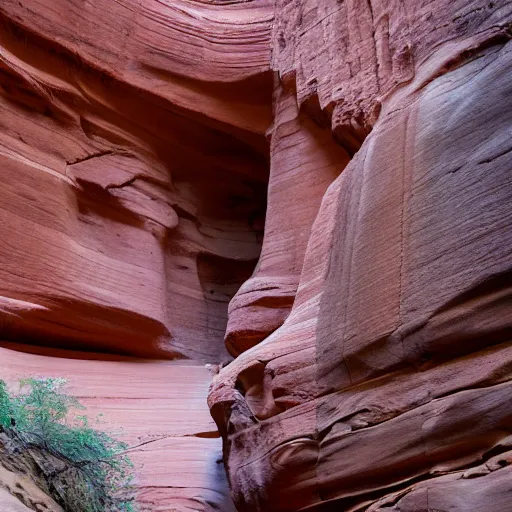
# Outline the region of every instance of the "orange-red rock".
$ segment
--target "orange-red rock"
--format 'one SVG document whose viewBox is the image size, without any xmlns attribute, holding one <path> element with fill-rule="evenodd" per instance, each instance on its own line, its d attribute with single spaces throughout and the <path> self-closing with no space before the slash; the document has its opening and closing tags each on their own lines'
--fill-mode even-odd
<svg viewBox="0 0 512 512">
<path fill-rule="evenodd" d="M 264 135 L 271 123 L 272 76 L 269 68 L 272 2 L 216 4 L 211 2 L 159 1 L 86 2 L 73 0 L 7 0 L 0 3 L 0 261 L 0 340 L 53 348 L 45 357 L 2 350 L 0 354 L 0 379 L 11 380 L 33 374 L 65 376 L 70 382 L 70 391 L 82 397 L 90 414 L 103 413 L 110 426 L 121 427 L 130 444 L 142 444 L 133 451 L 143 510 L 232 510 L 220 453 L 221 442 L 205 402 L 211 376 L 204 363 L 219 363 L 229 357 L 223 344 L 229 300 L 253 270 L 261 250 L 268 175 L 268 144 Z M 93 360 L 92 352 L 107 352 L 141 357 L 191 360 L 180 363 Z M 81 351 L 57 358 L 56 347 Z M 0 503 L 13 507 L 11 498 L 0 496 Z"/>
<path fill-rule="evenodd" d="M 235 359 L 216 379 L 208 401 L 224 438 L 224 452 L 235 504 L 243 511 L 353 511 L 510 510 L 512 491 L 509 470 L 512 421 L 510 395 L 512 304 L 510 275 L 512 268 L 512 156 L 509 137 L 512 111 L 510 23 L 512 19 L 511 2 L 408 2 L 313 2 L 300 0 L 277 3 L 273 61 L 285 88 L 296 91 L 303 118 L 311 117 L 321 124 L 329 123 L 337 140 L 354 157 L 326 192 L 310 235 L 293 308 L 281 328 Z"/>
<path fill-rule="evenodd" d="M 222 342 L 227 319 L 227 303 L 242 282 L 250 276 L 259 255 L 266 198 L 267 150 L 264 134 L 271 121 L 271 81 L 269 66 L 271 9 L 268 2 L 219 6 L 186 2 L 107 2 L 101 5 L 73 1 L 9 2 L 0 5 L 0 87 L 0 154 L 2 173 L 0 224 L 0 296 L 3 339 L 88 350 L 98 350 L 142 356 L 185 357 L 217 363 L 227 355 Z"/>
<path fill-rule="evenodd" d="M 218 464 L 220 440 L 203 404 L 210 376 L 203 363 L 224 364 L 237 356 L 215 379 L 209 395 L 210 410 L 221 431 L 231 493 L 240 512 L 344 511 L 349 512 L 510 511 L 512 488 L 510 483 L 512 276 L 511 43 L 512 4 L 507 0 L 322 0 L 203 0 L 87 2 L 72 0 L 4 0 L 0 6 L 0 167 L 0 339 L 53 348 L 46 356 L 2 350 L 1 378 L 10 379 L 33 372 L 67 377 L 93 413 L 104 412 L 111 425 L 122 425 L 129 442 L 149 442 L 135 449 L 141 501 L 148 510 L 230 510 L 222 464 Z M 179 361 L 102 360 L 91 351 Z M 59 357 L 55 347 L 84 351 Z"/>
<path fill-rule="evenodd" d="M 261 255 L 253 276 L 243 284 L 230 303 L 228 324 L 226 334 L 226 344 L 231 353 L 236 355 L 258 343 L 282 325 L 288 315 L 295 298 L 311 228 L 326 189 L 341 172 L 350 159 L 346 151 L 334 142 L 330 130 L 299 114 L 295 94 L 276 87 L 274 103 L 274 124 L 269 134 L 271 138 L 271 161 L 267 211 L 265 223 L 265 233 Z"/>
<path fill-rule="evenodd" d="M 0 348 L 0 357 L 2 362 L 1 377 L 12 384 L 28 375 L 65 378 L 68 382 L 66 391 L 75 396 L 85 405 L 87 414 L 95 425 L 94 419 L 100 415 L 98 428 L 111 432 L 130 445 L 129 455 L 134 464 L 135 484 L 137 488 L 137 500 L 142 511 L 160 512 L 198 510 L 208 512 L 216 510 L 234 511 L 230 498 L 222 462 L 221 443 L 216 427 L 208 412 L 206 397 L 211 375 L 204 366 L 193 362 L 140 360 L 86 353 L 41 349 L 39 354 L 18 351 L 23 347 L 10 344 Z"/>
</svg>

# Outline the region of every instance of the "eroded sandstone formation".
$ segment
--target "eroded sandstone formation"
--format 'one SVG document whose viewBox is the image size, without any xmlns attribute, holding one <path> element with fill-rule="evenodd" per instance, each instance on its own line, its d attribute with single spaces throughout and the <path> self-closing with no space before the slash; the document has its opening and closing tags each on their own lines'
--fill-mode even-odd
<svg viewBox="0 0 512 512">
<path fill-rule="evenodd" d="M 232 510 L 219 448 L 221 441 L 207 410 L 206 395 L 211 376 L 204 363 L 218 364 L 229 357 L 224 344 L 228 303 L 243 281 L 251 276 L 262 247 L 270 151 L 265 134 L 271 123 L 273 78 L 270 69 L 272 3 L 137 0 L 93 2 L 78 0 L 6 0 L 0 2 L 0 260 L 0 341 L 21 343 L 33 354 L 35 345 L 54 348 L 43 356 L 17 353 L 24 348 L 15 344 L 0 353 L 0 378 L 8 381 L 29 375 L 62 376 L 70 380 L 70 391 L 84 398 L 90 414 L 103 413 L 110 425 L 123 428 L 133 449 L 141 510 Z M 113 362 L 95 352 L 180 360 L 171 363 Z M 0 503 L 14 507 L 12 498 L 0 496 Z M 56 348 L 78 351 L 59 354 Z"/>
<path fill-rule="evenodd" d="M 220 430 L 231 495 L 239 511 L 487 512 L 512 510 L 510 391 L 512 311 L 511 43 L 512 4 L 507 0 L 100 0 L 3 0 L 0 4 L 0 312 L 1 365 L 0 378 L 12 381 L 29 374 L 65 377 L 92 414 L 103 412 L 108 425 L 122 428 L 133 449 L 142 510 L 233 510 L 220 454 L 220 439 L 205 406 L 211 373 L 236 356 L 215 378 L 209 394 L 210 411 Z M 12 475 L 0 471 L 0 506 L 25 510 L 30 500 L 13 502 Z M 165 362 L 107 356 L 107 352 L 144 358 L 178 360 Z"/>
<path fill-rule="evenodd" d="M 295 298 L 311 228 L 325 191 L 340 173 L 349 160 L 347 152 L 333 141 L 331 132 L 319 126 L 309 118 L 300 115 L 295 96 L 277 84 L 274 101 L 274 123 L 269 133 L 271 138 L 271 159 L 267 214 L 262 252 L 253 276 L 243 284 L 229 305 L 229 319 L 226 334 L 226 343 L 229 350 L 236 355 L 257 344 L 282 325 L 289 313 Z"/>
<path fill-rule="evenodd" d="M 20 351 L 21 347 L 10 344 L 0 348 L 0 356 L 2 363 L 2 378 L 12 383 L 29 375 L 66 378 L 68 382 L 67 392 L 78 397 L 84 405 L 93 425 L 97 416 L 102 414 L 98 428 L 113 433 L 130 446 L 129 454 L 134 465 L 135 483 L 138 487 L 137 500 L 141 512 L 161 512 L 197 510 L 234 512 L 222 463 L 221 441 L 215 425 L 208 412 L 205 402 L 211 375 L 203 365 L 194 362 L 141 360 L 115 356 L 108 357 L 73 351 L 49 349 L 39 349 L 37 354 Z M 1 489 L 5 487 L 15 495 L 20 492 L 15 479 L 2 469 L 2 440 L 0 436 L 0 511 L 7 512 L 14 510 L 3 506 Z M 37 501 L 42 499 L 33 491 L 34 484 L 30 482 L 30 472 L 17 477 L 21 484 L 21 493 Z M 34 509 L 61 512 L 61 508 L 51 507 L 47 508 Z"/>
<path fill-rule="evenodd" d="M 224 357 L 223 340 L 227 316 L 227 303 L 242 282 L 250 276 L 260 252 L 268 175 L 268 159 L 265 132 L 270 122 L 272 79 L 268 71 L 271 12 L 266 2 L 220 6 L 186 2 L 106 2 L 104 6 L 75 1 L 22 2 L 6 0 L 0 5 L 1 39 L 1 148 L 3 183 L 1 201 L 0 296 L 4 339 L 90 350 L 101 350 L 141 356 L 183 356 L 214 362 Z"/>
<path fill-rule="evenodd" d="M 298 288 L 288 317 L 277 331 L 275 317 L 263 312 L 259 332 L 271 334 L 253 348 L 243 353 L 216 378 L 208 402 L 223 435 L 225 459 L 235 504 L 243 511 L 473 511 L 512 510 L 511 449 L 512 410 L 510 398 L 512 307 L 512 159 L 510 132 L 512 118 L 511 43 L 512 3 L 505 1 L 329 1 L 276 1 L 273 37 L 273 66 L 279 78 L 277 88 L 295 96 L 303 122 L 310 118 L 329 131 L 347 154 L 332 155 L 332 177 L 339 175 L 327 189 L 312 229 L 308 218 L 301 228 L 310 234 L 302 265 L 295 261 Z M 290 251 L 286 245 L 270 254 L 275 282 L 290 274 Z M 231 304 L 228 326 L 235 322 L 238 333 L 251 332 L 252 316 L 236 314 L 246 282 Z M 272 134 L 271 170 L 282 156 L 290 166 L 305 167 L 290 162 L 278 131 Z M 317 150 L 302 161 L 318 163 L 319 176 L 324 168 L 324 151 Z M 267 227 L 288 214 L 273 209 L 270 194 Z M 282 92 L 274 97 L 275 121 L 279 126 Z M 298 225 L 299 198 L 290 215 Z M 269 191 L 279 177 L 271 171 Z M 260 264 L 265 264 L 265 243 Z"/>
</svg>

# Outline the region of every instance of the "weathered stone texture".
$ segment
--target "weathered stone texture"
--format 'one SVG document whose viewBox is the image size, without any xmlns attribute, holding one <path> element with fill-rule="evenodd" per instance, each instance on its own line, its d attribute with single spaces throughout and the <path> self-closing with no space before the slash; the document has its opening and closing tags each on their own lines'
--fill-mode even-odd
<svg viewBox="0 0 512 512">
<path fill-rule="evenodd" d="M 208 401 L 223 435 L 225 455 L 233 496 L 240 511 L 344 510 L 459 511 L 510 510 L 512 490 L 509 479 L 511 416 L 510 390 L 512 311 L 512 236 L 512 156 L 510 138 L 512 111 L 510 22 L 512 10 L 511 2 L 376 2 L 296 2 L 277 2 L 273 62 L 286 89 L 295 90 L 303 114 L 332 129 L 337 140 L 353 157 L 347 166 L 339 159 L 340 176 L 329 186 L 311 231 L 294 304 L 284 324 L 255 347 L 241 355 L 217 376 Z"/>
<path fill-rule="evenodd" d="M 467 512 L 512 511 L 511 459 L 512 205 L 512 42 L 512 3 L 507 0 L 184 0 L 162 1 L 2 0 L 0 10 L 0 340 L 52 348 L 45 356 L 2 349 L 2 379 L 34 372 L 68 377 L 93 411 L 106 411 L 112 425 L 125 425 L 128 441 L 149 442 L 135 452 L 142 503 L 149 510 L 231 510 L 222 464 L 218 464 L 220 441 L 204 404 L 210 376 L 203 364 L 212 362 L 212 373 L 236 356 L 215 378 L 209 394 L 209 407 L 221 433 L 232 496 L 240 512 L 344 511 L 349 512 Z M 111 360 L 104 352 L 179 362 Z M 86 351 L 60 354 L 55 347 Z"/>
<path fill-rule="evenodd" d="M 268 150 L 264 135 L 271 121 L 270 24 L 272 12 L 267 2 L 252 4 L 235 3 L 224 7 L 186 2 L 107 2 L 103 5 L 72 0 L 24 2 L 6 0 L 0 7 L 0 110 L 0 154 L 3 181 L 0 216 L 0 287 L 2 339 L 153 357 L 186 357 L 218 363 L 226 354 L 223 341 L 227 318 L 227 304 L 241 283 L 250 276 L 260 252 L 265 203 Z"/>
</svg>

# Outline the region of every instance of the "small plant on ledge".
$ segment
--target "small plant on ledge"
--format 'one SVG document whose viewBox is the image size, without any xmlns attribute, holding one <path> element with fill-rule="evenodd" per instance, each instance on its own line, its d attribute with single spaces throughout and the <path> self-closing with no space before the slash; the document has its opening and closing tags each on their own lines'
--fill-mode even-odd
<svg viewBox="0 0 512 512">
<path fill-rule="evenodd" d="M 9 393 L 6 383 L 0 379 L 0 429 L 9 440 L 9 450 L 29 459 L 36 469 L 45 491 L 67 512 L 133 512 L 137 511 L 132 484 L 133 465 L 126 453 L 128 446 L 106 433 L 91 427 L 87 417 L 70 412 L 84 409 L 83 405 L 74 397 L 68 395 L 64 392 L 65 380 L 53 378 L 30 378 L 21 382 L 21 394 Z"/>
</svg>

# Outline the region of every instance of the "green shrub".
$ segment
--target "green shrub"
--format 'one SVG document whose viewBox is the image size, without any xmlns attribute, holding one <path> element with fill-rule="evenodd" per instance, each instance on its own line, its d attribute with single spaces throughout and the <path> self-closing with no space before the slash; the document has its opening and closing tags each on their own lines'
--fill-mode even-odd
<svg viewBox="0 0 512 512">
<path fill-rule="evenodd" d="M 5 427 L 11 426 L 11 400 L 7 391 L 6 385 L 4 381 L 0 380 L 0 426 Z"/>
<path fill-rule="evenodd" d="M 20 381 L 22 393 L 16 396 L 9 394 L 5 383 L 0 380 L 0 425 L 21 450 L 28 452 L 42 471 L 50 494 L 67 512 L 129 512 L 136 511 L 131 483 L 133 466 L 126 452 L 128 446 L 106 433 L 91 427 L 86 416 L 71 415 L 70 411 L 84 408 L 77 399 L 64 393 L 65 380 L 50 378 L 33 378 Z"/>
</svg>

